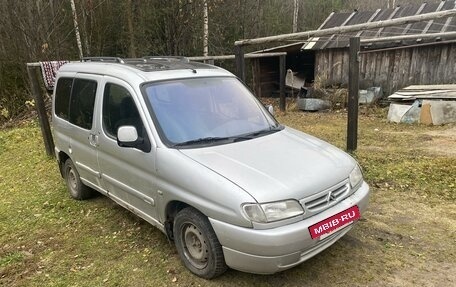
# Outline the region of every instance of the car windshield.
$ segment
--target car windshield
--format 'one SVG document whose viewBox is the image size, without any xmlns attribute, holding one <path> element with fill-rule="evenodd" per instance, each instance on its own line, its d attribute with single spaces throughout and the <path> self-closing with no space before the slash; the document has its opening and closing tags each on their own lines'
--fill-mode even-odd
<svg viewBox="0 0 456 287">
<path fill-rule="evenodd" d="M 144 88 L 146 98 L 159 128 L 160 133 L 165 142 L 171 146 L 178 147 L 183 147 L 220 144 L 249 139 L 262 135 L 274 132 L 281 128 L 275 120 L 240 81 L 235 78 L 223 77 L 215 77 L 213 78 L 200 78 L 184 79 L 147 84 Z"/>
</svg>

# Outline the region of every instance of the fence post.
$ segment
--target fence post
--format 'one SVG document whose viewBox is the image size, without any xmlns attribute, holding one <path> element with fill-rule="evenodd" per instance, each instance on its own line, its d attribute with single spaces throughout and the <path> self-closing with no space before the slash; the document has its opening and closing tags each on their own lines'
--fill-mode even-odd
<svg viewBox="0 0 456 287">
<path fill-rule="evenodd" d="M 286 56 L 284 55 L 280 55 L 282 56 L 279 56 L 279 68 L 280 78 L 279 76 L 280 81 L 279 86 L 280 84 L 280 98 L 279 105 L 280 111 L 285 111 L 286 109 L 286 101 L 285 88 L 285 84 Z"/>
<path fill-rule="evenodd" d="M 40 124 L 43 139 L 47 155 L 51 157 L 55 157 L 54 147 L 54 143 L 51 131 L 49 122 L 46 111 L 44 100 L 39 87 L 39 83 L 37 75 L 36 67 L 27 65 L 27 71 L 30 82 L 32 94 L 34 98 Z"/>
<path fill-rule="evenodd" d="M 238 45 L 236 46 L 235 47 L 235 57 L 236 65 L 237 75 L 245 84 L 245 59 L 243 46 Z"/>
<path fill-rule="evenodd" d="M 349 81 L 348 110 L 347 133 L 347 151 L 351 152 L 357 150 L 358 115 L 358 108 L 359 86 L 359 61 L 360 41 L 360 37 L 351 37 L 349 44 Z"/>
</svg>

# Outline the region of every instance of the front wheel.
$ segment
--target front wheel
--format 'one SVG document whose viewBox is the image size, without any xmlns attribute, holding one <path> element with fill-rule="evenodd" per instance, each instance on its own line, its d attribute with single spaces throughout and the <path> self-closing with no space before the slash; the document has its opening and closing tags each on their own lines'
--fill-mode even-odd
<svg viewBox="0 0 456 287">
<path fill-rule="evenodd" d="M 206 216 L 193 208 L 189 207 L 180 211 L 175 217 L 173 229 L 175 244 L 180 257 L 184 264 L 190 271 L 198 276 L 208 279 L 211 279 L 224 273 L 227 268 L 224 258 L 222 248 L 210 223 Z"/>
</svg>

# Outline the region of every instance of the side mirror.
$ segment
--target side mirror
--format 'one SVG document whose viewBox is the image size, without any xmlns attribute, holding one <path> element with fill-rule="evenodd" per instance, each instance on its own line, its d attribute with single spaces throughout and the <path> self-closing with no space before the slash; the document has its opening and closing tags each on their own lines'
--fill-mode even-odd
<svg viewBox="0 0 456 287">
<path fill-rule="evenodd" d="M 134 144 L 138 141 L 138 134 L 136 128 L 133 126 L 122 126 L 118 128 L 117 139 L 119 146 L 124 146 L 128 147 Z"/>
<path fill-rule="evenodd" d="M 272 105 L 268 105 L 267 107 L 268 111 L 271 115 L 274 115 L 274 109 Z"/>
<path fill-rule="evenodd" d="M 150 152 L 151 150 L 151 144 L 146 134 L 144 138 L 138 136 L 138 132 L 134 126 L 121 126 L 118 128 L 117 137 L 117 142 L 120 147 L 132 148 L 136 148 L 145 152 Z"/>
</svg>

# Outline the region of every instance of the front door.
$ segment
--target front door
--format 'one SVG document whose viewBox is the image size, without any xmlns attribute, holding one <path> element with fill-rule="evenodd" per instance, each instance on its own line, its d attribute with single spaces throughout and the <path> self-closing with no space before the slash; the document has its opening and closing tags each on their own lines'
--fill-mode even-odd
<svg viewBox="0 0 456 287">
<path fill-rule="evenodd" d="M 104 87 L 101 119 L 102 125 L 99 140 L 100 146 L 98 156 L 103 182 L 109 196 L 121 204 L 131 209 L 150 222 L 155 225 L 159 222 L 156 209 L 157 193 L 155 174 L 155 160 L 152 151 L 144 151 L 134 148 L 120 147 L 117 143 L 117 131 L 120 126 L 135 126 L 139 137 L 151 139 L 150 135 L 147 131 L 147 126 L 144 125 L 145 121 L 144 111 L 140 108 L 139 99 L 135 97 L 135 93 L 129 85 L 120 80 L 113 78 L 105 77 L 106 83 Z"/>
</svg>

